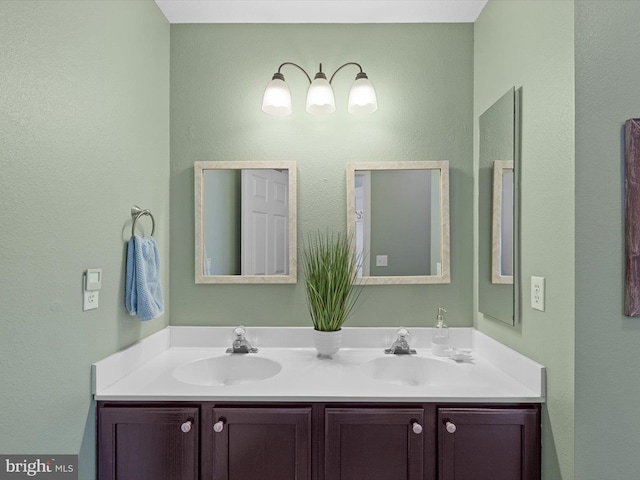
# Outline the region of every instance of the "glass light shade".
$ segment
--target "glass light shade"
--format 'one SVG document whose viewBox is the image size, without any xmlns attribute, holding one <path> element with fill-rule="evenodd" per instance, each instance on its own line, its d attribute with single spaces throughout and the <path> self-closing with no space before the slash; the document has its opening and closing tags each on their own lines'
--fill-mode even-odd
<svg viewBox="0 0 640 480">
<path fill-rule="evenodd" d="M 306 109 L 308 113 L 325 115 L 333 113 L 335 110 L 335 100 L 332 88 L 329 82 L 324 78 L 315 78 L 309 88 L 307 94 Z"/>
<path fill-rule="evenodd" d="M 265 113 L 275 116 L 283 116 L 290 115 L 292 111 L 291 102 L 291 96 L 290 91 L 285 81 L 277 78 L 270 81 L 265 90 L 263 98 L 262 109 Z"/>
<path fill-rule="evenodd" d="M 376 92 L 371 82 L 365 77 L 363 78 L 357 78 L 354 82 L 349 93 L 348 108 L 349 113 L 356 114 L 370 114 L 375 112 L 378 109 Z"/>
</svg>

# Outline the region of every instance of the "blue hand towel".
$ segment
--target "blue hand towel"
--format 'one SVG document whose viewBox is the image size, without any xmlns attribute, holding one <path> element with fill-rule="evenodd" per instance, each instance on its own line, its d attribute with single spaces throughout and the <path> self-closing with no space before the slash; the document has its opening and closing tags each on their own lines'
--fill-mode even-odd
<svg viewBox="0 0 640 480">
<path fill-rule="evenodd" d="M 164 304 L 161 284 L 159 255 L 156 240 L 152 237 L 144 237 L 134 236 L 129 240 L 127 254 L 125 304 L 130 315 L 137 315 L 142 322 L 156 318 L 164 313 Z"/>
</svg>

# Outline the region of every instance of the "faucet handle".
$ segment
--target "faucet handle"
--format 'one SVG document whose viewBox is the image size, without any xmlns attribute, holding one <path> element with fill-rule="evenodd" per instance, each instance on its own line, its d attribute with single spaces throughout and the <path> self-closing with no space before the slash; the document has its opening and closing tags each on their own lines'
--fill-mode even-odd
<svg viewBox="0 0 640 480">
<path fill-rule="evenodd" d="M 244 326 L 237 326 L 233 331 L 235 338 L 232 343 L 232 347 L 226 349 L 226 353 L 255 353 L 259 350 L 251 345 L 251 344 L 245 336 L 246 330 Z"/>
<path fill-rule="evenodd" d="M 416 350 L 410 348 L 407 338 L 410 335 L 408 329 L 401 327 L 396 331 L 397 337 L 393 343 L 390 348 L 385 349 L 385 354 L 415 354 Z"/>
</svg>

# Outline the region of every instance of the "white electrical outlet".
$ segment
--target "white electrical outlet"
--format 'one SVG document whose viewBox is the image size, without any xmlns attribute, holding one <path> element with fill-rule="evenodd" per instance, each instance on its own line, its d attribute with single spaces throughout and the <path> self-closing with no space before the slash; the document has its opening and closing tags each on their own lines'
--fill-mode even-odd
<svg viewBox="0 0 640 480">
<path fill-rule="evenodd" d="M 87 269 L 83 276 L 83 311 L 91 310 L 93 309 L 98 309 L 99 291 L 102 285 L 102 268 L 94 268 L 90 269 Z"/>
<path fill-rule="evenodd" d="M 91 291 L 86 291 L 85 289 L 83 296 L 83 311 L 91 310 L 98 308 L 99 300 L 99 290 Z"/>
<path fill-rule="evenodd" d="M 384 267 L 388 266 L 388 256 L 386 255 L 377 255 L 376 258 L 376 266 L 379 267 Z"/>
<path fill-rule="evenodd" d="M 541 311 L 545 311 L 545 278 L 541 277 L 531 276 L 531 308 Z"/>
</svg>

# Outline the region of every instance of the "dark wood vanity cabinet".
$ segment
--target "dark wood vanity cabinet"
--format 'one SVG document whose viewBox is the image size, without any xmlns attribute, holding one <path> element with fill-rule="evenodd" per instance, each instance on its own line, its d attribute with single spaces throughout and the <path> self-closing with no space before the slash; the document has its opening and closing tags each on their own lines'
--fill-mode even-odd
<svg viewBox="0 0 640 480">
<path fill-rule="evenodd" d="M 177 406 L 157 407 L 100 407 L 98 417 L 98 479 L 104 480 L 199 480 L 199 433 L 200 423 L 199 408 L 194 406 L 184 407 Z"/>
<path fill-rule="evenodd" d="M 426 412 L 424 408 L 381 408 L 326 408 L 324 418 L 324 479 L 354 480 L 371 479 L 421 480 L 434 478 L 435 466 L 434 416 Z"/>
<path fill-rule="evenodd" d="M 438 408 L 438 436 L 439 480 L 540 480 L 540 421 L 539 408 Z"/>
<path fill-rule="evenodd" d="M 271 479 L 284 480 L 311 480 L 312 442 L 311 438 L 312 420 L 312 407 L 302 407 L 268 408 L 262 407 L 212 407 L 211 427 L 205 434 L 211 440 L 207 446 L 203 444 L 203 448 L 212 448 L 212 462 L 203 467 L 203 478 L 219 480 Z"/>
<path fill-rule="evenodd" d="M 265 405 L 209 402 L 181 404 L 121 404 L 117 402 L 98 402 L 98 480 L 250 480 L 540 480 L 540 405 L 510 406 L 457 406 L 432 404 L 340 404 L 322 403 Z"/>
</svg>

